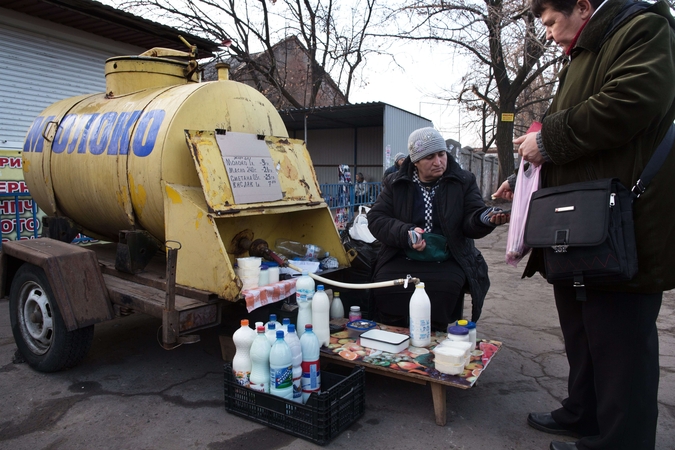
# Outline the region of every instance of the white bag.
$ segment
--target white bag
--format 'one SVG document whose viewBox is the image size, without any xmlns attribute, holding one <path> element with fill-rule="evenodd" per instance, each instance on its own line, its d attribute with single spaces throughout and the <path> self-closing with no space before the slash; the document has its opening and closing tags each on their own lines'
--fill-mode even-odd
<svg viewBox="0 0 675 450">
<path fill-rule="evenodd" d="M 358 240 L 362 241 L 366 243 L 373 243 L 376 239 L 372 234 L 368 228 L 367 212 L 371 209 L 364 206 L 360 206 L 358 215 L 354 219 L 352 226 L 349 230 L 349 234 L 352 239 Z"/>
<path fill-rule="evenodd" d="M 507 263 L 515 267 L 531 249 L 524 242 L 524 233 L 531 195 L 538 189 L 539 185 L 540 172 L 541 166 L 535 166 L 530 163 L 527 169 L 524 168 L 525 162 L 521 157 L 520 166 L 517 177 L 507 238 L 506 253 L 505 259 Z"/>
</svg>

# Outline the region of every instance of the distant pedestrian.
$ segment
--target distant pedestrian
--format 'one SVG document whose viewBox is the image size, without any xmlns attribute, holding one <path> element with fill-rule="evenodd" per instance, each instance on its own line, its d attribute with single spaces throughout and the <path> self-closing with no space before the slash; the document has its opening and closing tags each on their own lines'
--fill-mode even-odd
<svg viewBox="0 0 675 450">
<path fill-rule="evenodd" d="M 389 175 L 398 171 L 406 157 L 406 154 L 400 152 L 395 155 L 394 159 L 394 163 L 390 168 L 386 169 L 383 175 L 383 180 Z"/>
</svg>

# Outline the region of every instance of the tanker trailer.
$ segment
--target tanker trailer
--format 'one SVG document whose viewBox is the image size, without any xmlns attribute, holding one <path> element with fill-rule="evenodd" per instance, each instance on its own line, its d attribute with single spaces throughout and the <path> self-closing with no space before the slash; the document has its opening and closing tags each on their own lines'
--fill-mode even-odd
<svg viewBox="0 0 675 450">
<path fill-rule="evenodd" d="M 93 324 L 130 312 L 141 311 L 163 319 L 162 341 L 165 347 L 194 338 L 192 331 L 219 324 L 223 301 L 240 301 L 242 284 L 233 268 L 237 257 L 248 256 L 251 243 L 274 242 L 280 238 L 318 245 L 337 259 L 341 268 L 350 265 L 329 209 L 322 197 L 309 155 L 302 141 L 289 138 L 282 120 L 270 102 L 252 87 L 227 79 L 227 67 L 219 67 L 219 81 L 200 83 L 193 48 L 191 53 L 156 48 L 139 56 L 111 57 L 105 64 L 106 92 L 69 98 L 52 104 L 37 117 L 28 131 L 22 155 L 25 181 L 35 201 L 46 214 L 42 238 L 4 243 L 2 248 L 0 294 L 10 296 L 10 315 L 15 340 L 22 355 L 36 370 L 53 371 L 74 365 L 86 355 L 93 338 Z M 103 242 L 83 247 L 69 243 L 78 231 Z M 179 60 L 174 56 L 190 56 L 189 61 Z"/>
</svg>

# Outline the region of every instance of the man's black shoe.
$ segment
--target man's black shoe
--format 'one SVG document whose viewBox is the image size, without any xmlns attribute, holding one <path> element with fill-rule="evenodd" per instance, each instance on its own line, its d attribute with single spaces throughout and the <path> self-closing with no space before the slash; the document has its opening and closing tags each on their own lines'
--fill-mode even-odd
<svg viewBox="0 0 675 450">
<path fill-rule="evenodd" d="M 580 437 L 579 434 L 571 430 L 566 429 L 557 423 L 552 417 L 551 413 L 530 413 L 528 416 L 527 421 L 530 426 L 540 431 L 552 434 L 561 435 L 565 435 L 575 437 Z M 575 446 L 570 448 L 576 448 Z"/>
<path fill-rule="evenodd" d="M 568 442 L 552 441 L 550 445 L 550 450 L 577 450 L 577 447 L 575 442 Z"/>
</svg>

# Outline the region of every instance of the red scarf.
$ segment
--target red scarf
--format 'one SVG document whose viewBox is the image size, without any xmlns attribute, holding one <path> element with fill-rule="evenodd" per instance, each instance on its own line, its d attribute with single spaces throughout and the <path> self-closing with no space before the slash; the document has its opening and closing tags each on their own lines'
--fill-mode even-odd
<svg viewBox="0 0 675 450">
<path fill-rule="evenodd" d="M 590 16 L 582 25 L 574 37 L 566 53 L 567 56 L 570 56 L 572 50 L 575 46 L 578 39 L 581 33 L 590 19 Z"/>
</svg>

